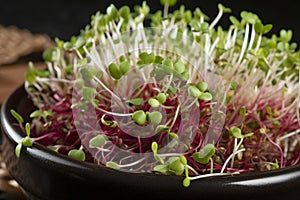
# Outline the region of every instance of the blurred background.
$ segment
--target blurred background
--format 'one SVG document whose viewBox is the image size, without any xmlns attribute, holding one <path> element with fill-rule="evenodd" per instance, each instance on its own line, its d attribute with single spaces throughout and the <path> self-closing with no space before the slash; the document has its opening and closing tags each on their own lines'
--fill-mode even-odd
<svg viewBox="0 0 300 200">
<path fill-rule="evenodd" d="M 80 29 L 89 23 L 91 15 L 98 11 L 105 12 L 106 7 L 112 3 L 119 7 L 126 4 L 133 8 L 134 5 L 141 4 L 144 0 L 129 0 L 125 1 L 117 0 L 51 0 L 47 1 L 35 0 L 11 0 L 7 1 L 1 1 L 0 8 L 0 25 L 15 25 L 21 28 L 25 28 L 35 33 L 46 33 L 52 38 L 58 37 L 64 40 L 68 39 L 73 35 L 77 35 Z M 300 43 L 300 0 L 294 0 L 275 1 L 271 0 L 177 0 L 177 5 L 184 4 L 186 8 L 193 9 L 197 6 L 212 19 L 216 16 L 218 9 L 216 4 L 221 3 L 232 9 L 232 14 L 238 17 L 241 10 L 245 10 L 253 12 L 259 15 L 263 23 L 273 23 L 273 28 L 272 33 L 277 33 L 281 29 L 290 29 L 294 31 L 293 40 Z M 147 2 L 153 11 L 161 9 L 160 0 L 148 0 Z M 228 22 L 226 17 L 220 23 L 226 26 Z"/>
</svg>

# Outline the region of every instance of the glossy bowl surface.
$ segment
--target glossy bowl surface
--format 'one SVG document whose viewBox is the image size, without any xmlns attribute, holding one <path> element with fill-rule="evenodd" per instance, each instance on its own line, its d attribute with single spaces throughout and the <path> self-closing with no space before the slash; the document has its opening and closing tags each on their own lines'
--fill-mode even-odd
<svg viewBox="0 0 300 200">
<path fill-rule="evenodd" d="M 214 177 L 205 178 L 192 181 L 190 186 L 186 188 L 182 186 L 183 177 L 173 176 L 167 176 L 144 173 L 128 173 L 83 162 L 70 159 L 52 151 L 40 145 L 35 144 L 30 148 L 22 148 L 21 157 L 17 158 L 14 152 L 15 147 L 21 138 L 21 131 L 18 127 L 13 125 L 17 121 L 10 115 L 10 109 L 14 109 L 23 116 L 28 116 L 34 109 L 32 102 L 28 97 L 22 85 L 7 98 L 2 107 L 1 112 L 2 141 L 3 147 L 3 156 L 8 169 L 12 176 L 20 185 L 25 192 L 29 199 L 43 199 L 56 200 L 61 199 L 65 200 L 70 199 L 104 199 L 108 198 L 131 199 L 149 199 L 153 200 L 164 199 L 184 199 L 188 200 L 197 199 L 233 199 L 246 200 L 250 199 L 257 200 L 262 199 L 266 200 L 287 199 L 300 199 L 300 165 L 266 172 Z"/>
</svg>

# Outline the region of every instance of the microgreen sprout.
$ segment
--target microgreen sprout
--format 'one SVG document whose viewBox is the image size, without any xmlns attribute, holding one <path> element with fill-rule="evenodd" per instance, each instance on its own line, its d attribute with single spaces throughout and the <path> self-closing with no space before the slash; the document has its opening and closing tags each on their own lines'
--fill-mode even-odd
<svg viewBox="0 0 300 200">
<path fill-rule="evenodd" d="M 10 111 L 13 116 L 18 122 L 20 124 L 22 124 L 24 121 L 23 117 L 16 112 L 15 110 L 11 109 Z"/>
<path fill-rule="evenodd" d="M 85 159 L 85 155 L 84 151 L 80 148 L 81 149 L 73 149 L 68 152 L 68 157 L 74 159 L 81 161 L 84 161 Z"/>
<path fill-rule="evenodd" d="M 137 105 L 141 105 L 143 101 L 143 98 L 133 98 L 135 99 L 131 99 L 126 101 L 128 104 Z"/>
<path fill-rule="evenodd" d="M 89 147 L 94 148 L 101 147 L 105 144 L 107 139 L 106 138 L 104 135 L 98 135 L 94 137 L 89 141 Z"/>
<path fill-rule="evenodd" d="M 194 160 L 202 164 L 206 164 L 210 161 L 211 157 L 215 154 L 215 149 L 214 145 L 210 144 L 208 144 L 203 147 L 203 148 L 198 151 L 194 153 L 193 154 L 192 156 Z"/>
<path fill-rule="evenodd" d="M 18 157 L 20 157 L 22 147 L 30 147 L 32 146 L 32 142 L 30 136 L 31 128 L 29 123 L 26 123 L 25 127 L 26 137 L 23 137 L 16 147 L 15 150 L 15 155 Z"/>
<path fill-rule="evenodd" d="M 30 114 L 31 119 L 32 118 L 42 117 L 46 122 L 47 118 L 47 117 L 51 117 L 55 114 L 50 111 L 44 110 L 45 111 L 36 110 L 34 111 Z"/>
<path fill-rule="evenodd" d="M 150 105 L 155 108 L 155 107 L 159 107 L 160 106 L 160 102 L 156 99 L 154 98 L 150 98 L 148 101 L 149 105 Z"/>
<path fill-rule="evenodd" d="M 166 100 L 167 99 L 166 94 L 162 93 L 159 93 L 156 97 L 160 104 L 164 104 Z"/>
<path fill-rule="evenodd" d="M 107 115 L 102 115 L 101 119 L 101 123 L 106 126 L 111 127 L 112 127 L 112 128 L 117 126 L 117 122 L 115 121 L 106 120 L 105 117 Z"/>
<path fill-rule="evenodd" d="M 55 151 L 71 158 L 129 172 L 144 172 L 183 176 L 183 186 L 188 187 L 191 181 L 209 177 L 272 170 L 299 164 L 300 160 L 299 74 L 300 54 L 292 40 L 293 34 L 291 30 L 283 30 L 269 37 L 272 25 L 263 23 L 255 13 L 243 11 L 237 16 L 231 15 L 231 9 L 219 3 L 217 16 L 213 20 L 199 9 L 189 10 L 183 6 L 169 13 L 169 7 L 176 5 L 176 0 L 160 0 L 164 10 L 153 13 L 145 1 L 133 10 L 126 5 L 119 8 L 113 5 L 108 6 L 105 13 L 98 12 L 92 16 L 90 24 L 77 36 L 71 37 L 69 41 L 56 40 L 57 46 L 46 50 L 43 55 L 47 68 L 43 70 L 36 69 L 31 61 L 28 65 L 28 71 L 25 76 L 25 88 L 37 109 L 30 114 L 31 119 L 30 123 L 25 123 L 23 117 L 13 110 L 10 111 L 25 136 L 16 147 L 15 152 L 19 158 L 22 147 L 29 147 L 35 142 L 54 149 Z M 230 24 L 227 30 L 222 28 L 217 24 L 224 15 L 229 15 Z M 214 123 L 222 121 L 219 126 Z M 147 29 L 146 24 L 153 26 Z"/>
<path fill-rule="evenodd" d="M 160 124 L 162 119 L 162 114 L 158 111 L 152 111 L 154 112 L 150 112 L 148 115 L 148 119 L 149 123 L 156 124 Z"/>
<path fill-rule="evenodd" d="M 110 161 L 106 163 L 106 166 L 112 168 L 116 169 L 120 169 L 121 168 L 117 163 Z"/>
<path fill-rule="evenodd" d="M 152 142 L 151 147 L 151 149 L 153 153 L 154 159 L 160 161 L 160 162 L 162 165 L 164 169 L 166 167 L 162 164 L 164 164 L 164 160 L 161 158 L 157 152 L 158 152 L 158 146 L 157 142 Z M 157 167 L 161 165 L 159 165 L 155 168 L 153 169 L 156 170 L 161 170 L 160 167 Z"/>
<path fill-rule="evenodd" d="M 195 86 L 193 85 L 189 86 L 189 91 L 191 95 L 192 96 L 201 100 L 208 101 L 212 100 L 212 96 L 209 92 L 205 92 L 206 88 L 205 89 L 206 85 L 205 83 L 200 83 L 199 85 Z"/>
<path fill-rule="evenodd" d="M 139 111 L 135 111 L 132 116 L 132 119 L 137 123 L 140 125 L 141 125 L 145 124 L 147 120 L 147 116 L 145 112 L 142 110 L 137 110 Z"/>
</svg>

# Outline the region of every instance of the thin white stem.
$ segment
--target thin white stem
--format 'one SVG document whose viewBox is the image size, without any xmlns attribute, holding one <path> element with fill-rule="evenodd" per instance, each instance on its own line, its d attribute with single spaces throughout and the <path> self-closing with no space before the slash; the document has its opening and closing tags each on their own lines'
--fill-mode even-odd
<svg viewBox="0 0 300 200">
<path fill-rule="evenodd" d="M 205 174 L 192 177 L 189 177 L 190 180 L 194 180 L 203 178 L 210 177 L 219 176 L 230 175 L 230 173 L 213 173 L 211 174 Z"/>
<path fill-rule="evenodd" d="M 213 174 L 214 169 L 213 160 L 214 159 L 210 158 L 210 173 Z"/>
<path fill-rule="evenodd" d="M 175 115 L 171 125 L 170 124 L 169 130 L 171 130 L 171 129 L 174 125 L 176 121 L 179 114 L 179 110 L 180 110 L 181 105 L 180 103 L 177 107 Z"/>
<path fill-rule="evenodd" d="M 255 49 L 254 53 L 256 54 L 259 49 L 262 39 L 262 35 L 260 34 L 258 37 L 257 43 Z"/>
<path fill-rule="evenodd" d="M 79 49 L 75 49 L 75 51 L 77 55 L 80 59 L 83 59 L 83 57 L 79 51 L 77 50 Z"/>
<path fill-rule="evenodd" d="M 281 140 L 283 140 L 287 139 L 287 138 L 291 137 L 300 133 L 300 130 L 296 130 L 296 131 L 291 132 L 285 135 L 280 137 L 281 138 L 278 138 L 276 142 L 277 142 L 278 145 Z"/>
<path fill-rule="evenodd" d="M 254 27 L 254 25 L 252 25 L 252 29 L 250 41 L 249 43 L 248 50 L 251 50 L 253 45 L 256 33 Z"/>
<path fill-rule="evenodd" d="M 210 25 L 209 28 L 210 30 L 213 29 L 214 26 L 218 23 L 222 16 L 223 15 L 223 11 L 221 10 L 219 10 L 218 14 L 214 20 Z"/>
<path fill-rule="evenodd" d="M 128 116 L 132 116 L 134 114 L 132 113 L 117 113 L 108 111 L 99 107 L 97 109 L 107 114 L 113 115 L 116 116 L 124 117 Z"/>
<path fill-rule="evenodd" d="M 188 99 L 182 104 L 184 107 L 183 106 L 184 110 L 183 108 L 182 112 L 185 111 L 186 111 L 192 107 L 198 100 L 198 98 L 196 98 L 191 102 L 190 102 L 188 106 L 185 107 L 184 105 L 189 102 L 189 99 Z"/>
<path fill-rule="evenodd" d="M 168 13 L 169 5 L 167 4 L 164 5 L 163 16 L 166 17 L 167 17 Z"/>
<path fill-rule="evenodd" d="M 172 82 L 173 78 L 173 73 L 172 73 L 167 84 L 166 85 L 164 92 L 165 90 L 165 94 L 166 93 L 170 86 Z"/>
<path fill-rule="evenodd" d="M 197 175 L 199 175 L 199 173 L 192 167 L 188 165 L 187 164 L 187 168 L 191 170 L 191 171 Z"/>
<path fill-rule="evenodd" d="M 56 72 L 56 77 L 58 78 L 62 78 L 62 72 L 60 68 L 55 64 L 57 63 L 54 63 L 54 69 Z"/>
<path fill-rule="evenodd" d="M 42 87 L 36 82 L 32 85 L 34 85 L 34 88 L 35 86 L 38 91 L 42 91 Z"/>
<path fill-rule="evenodd" d="M 183 155 L 179 153 L 166 153 L 162 154 L 158 154 L 159 156 L 164 157 L 178 156 L 179 156 Z"/>
<path fill-rule="evenodd" d="M 98 150 L 102 152 L 110 152 L 112 150 L 108 149 L 102 148 L 101 147 L 97 147 L 97 151 Z"/>
<path fill-rule="evenodd" d="M 85 53 L 86 53 L 89 58 L 91 58 L 91 59 L 96 65 L 96 66 L 100 67 L 103 72 L 105 73 L 106 70 L 102 67 L 101 68 L 102 64 L 101 66 L 101 60 L 100 62 L 99 57 L 95 56 L 92 56 L 91 54 L 85 46 L 84 45 L 83 49 Z"/>
<path fill-rule="evenodd" d="M 95 77 L 94 76 L 94 80 L 97 82 L 107 91 L 114 97 L 118 100 L 121 101 L 121 98 L 119 97 L 108 88 L 102 81 Z"/>
<path fill-rule="evenodd" d="M 143 92 L 147 85 L 148 81 L 146 82 L 145 83 L 143 86 L 138 92 L 135 96 L 136 97 L 137 97 Z"/>
<path fill-rule="evenodd" d="M 205 80 L 206 78 L 206 76 L 208 67 L 209 53 L 211 44 L 210 45 L 210 41 L 211 43 L 209 35 L 207 34 L 205 34 L 205 44 L 204 55 L 205 53 L 204 58 L 205 58 L 204 61 L 204 69 L 203 76 Z"/>
<path fill-rule="evenodd" d="M 224 47 L 226 50 L 228 49 L 230 45 L 230 41 L 233 29 L 232 30 L 232 26 L 231 26 L 228 31 L 225 44 Z"/>
<path fill-rule="evenodd" d="M 233 153 L 228 157 L 223 166 L 220 173 L 223 173 L 227 165 L 231 159 L 231 158 L 237 154 L 246 150 L 244 147 L 243 149 L 241 149 L 237 151 L 234 153 Z"/>
<path fill-rule="evenodd" d="M 45 82 L 50 83 L 50 81 L 60 82 L 64 83 L 73 84 L 77 81 L 75 80 L 60 79 L 58 78 L 45 78 L 37 77 L 36 80 L 40 82 Z"/>
<path fill-rule="evenodd" d="M 121 165 L 117 165 L 122 168 L 123 167 L 128 167 L 133 166 L 140 163 L 146 159 L 146 157 L 143 158 L 138 160 L 132 163 L 125 164 Z"/>
<path fill-rule="evenodd" d="M 175 106 L 171 106 L 159 105 L 163 108 L 168 109 L 173 109 L 174 107 Z"/>
<path fill-rule="evenodd" d="M 243 141 L 243 138 L 240 139 L 239 143 L 237 143 L 237 138 L 235 138 L 234 142 L 234 146 L 233 153 L 231 154 L 235 155 L 235 153 L 240 147 Z M 233 168 L 234 162 L 234 160 L 235 156 L 232 156 L 231 164 L 231 168 Z"/>
<path fill-rule="evenodd" d="M 287 158 L 289 146 L 289 142 L 290 141 L 286 140 L 284 142 L 284 153 L 283 151 L 284 155 L 283 153 L 284 158 Z"/>
<path fill-rule="evenodd" d="M 236 63 L 240 63 L 242 61 L 246 48 L 248 43 L 249 31 L 249 24 L 246 24 L 245 33 L 243 42 L 241 51 L 238 62 Z"/>
<path fill-rule="evenodd" d="M 235 138 L 234 141 L 234 145 L 232 154 L 234 155 L 235 151 L 236 153 L 237 143 L 237 138 Z M 232 156 L 231 163 L 231 169 L 232 167 L 233 169 L 234 161 L 235 156 Z"/>
<path fill-rule="evenodd" d="M 209 53 L 209 56 L 211 56 L 215 49 L 215 48 L 219 41 L 219 37 L 217 37 L 214 42 L 211 46 Z"/>
</svg>

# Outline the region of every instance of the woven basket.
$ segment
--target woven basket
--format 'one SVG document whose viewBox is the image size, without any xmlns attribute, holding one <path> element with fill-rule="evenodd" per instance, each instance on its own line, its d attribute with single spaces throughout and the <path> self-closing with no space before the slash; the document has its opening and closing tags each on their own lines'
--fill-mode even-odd
<svg viewBox="0 0 300 200">
<path fill-rule="evenodd" d="M 29 30 L 25 29 L 20 29 L 14 26 L 7 26 L 7 27 L 0 25 L 0 66 L 2 65 L 9 64 L 13 63 L 17 61 L 22 57 L 36 52 L 41 52 L 46 49 L 54 45 L 54 43 L 48 35 L 44 34 L 32 34 Z"/>
</svg>

